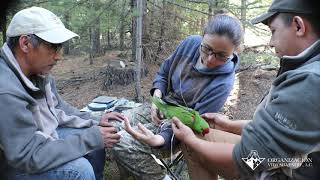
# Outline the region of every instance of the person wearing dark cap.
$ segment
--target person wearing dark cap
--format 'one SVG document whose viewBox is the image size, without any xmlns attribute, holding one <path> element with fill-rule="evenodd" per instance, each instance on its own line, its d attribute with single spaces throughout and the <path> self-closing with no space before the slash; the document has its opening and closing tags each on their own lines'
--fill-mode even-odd
<svg viewBox="0 0 320 180">
<path fill-rule="evenodd" d="M 111 119 L 124 120 L 124 116 L 118 113 L 112 113 L 104 114 L 100 119 L 89 114 L 83 113 L 66 103 L 58 94 L 54 80 L 49 71 L 62 57 L 61 47 L 63 43 L 78 35 L 67 29 L 56 15 L 46 9 L 37 7 L 32 7 L 20 11 L 14 15 L 6 31 L 8 39 L 1 49 L 0 56 L 0 108 L 1 112 L 0 123 L 0 171 L 1 179 L 44 179 L 48 180 L 59 179 L 103 179 L 103 175 L 105 160 L 105 147 L 110 148 L 119 141 L 120 135 L 116 133 L 116 128 L 107 121 Z"/>
<path fill-rule="evenodd" d="M 192 170 L 191 179 L 196 179 L 200 173 L 205 173 L 208 179 L 216 179 L 218 174 L 229 179 L 292 179 L 311 180 L 319 179 L 320 175 L 320 93 L 320 33 L 319 12 L 316 1 L 294 0 L 273 0 L 268 12 L 252 20 L 253 24 L 262 23 L 267 24 L 272 33 L 270 42 L 270 46 L 274 48 L 277 55 L 280 59 L 280 68 L 276 78 L 273 82 L 269 91 L 258 106 L 251 121 L 232 121 L 220 114 L 212 113 L 207 113 L 202 116 L 214 127 L 213 131 L 218 131 L 222 134 L 238 134 L 241 139 L 238 143 L 229 143 L 231 140 L 215 137 L 210 142 L 202 140 L 196 137 L 190 128 L 181 123 L 178 119 L 174 118 L 173 123 L 173 130 L 177 138 L 181 140 L 189 149 L 185 156 L 187 160 L 195 165 L 187 167 Z M 202 180 L 207 178 L 202 176 Z"/>
</svg>

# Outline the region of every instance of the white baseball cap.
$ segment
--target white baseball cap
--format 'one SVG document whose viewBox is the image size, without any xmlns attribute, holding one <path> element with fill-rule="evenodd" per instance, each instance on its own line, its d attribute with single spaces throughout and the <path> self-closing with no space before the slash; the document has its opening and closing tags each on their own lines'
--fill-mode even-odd
<svg viewBox="0 0 320 180">
<path fill-rule="evenodd" d="M 44 40 L 51 43 L 56 44 L 62 43 L 74 37 L 79 37 L 77 34 L 65 28 L 64 24 L 61 21 L 57 16 L 50 11 L 43 8 L 37 7 L 32 7 L 30 8 L 24 9 L 15 14 L 8 27 L 6 33 L 7 37 L 17 37 L 15 36 L 34 34 Z"/>
</svg>

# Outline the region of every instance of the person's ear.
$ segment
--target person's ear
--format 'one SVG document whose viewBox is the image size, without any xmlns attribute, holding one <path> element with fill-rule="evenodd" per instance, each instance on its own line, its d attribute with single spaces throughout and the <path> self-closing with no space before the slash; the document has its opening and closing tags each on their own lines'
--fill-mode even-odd
<svg viewBox="0 0 320 180">
<path fill-rule="evenodd" d="M 293 28 L 295 28 L 296 34 L 296 35 L 302 37 L 300 36 L 304 36 L 306 32 L 306 28 L 304 20 L 299 16 L 294 16 L 293 18 L 292 25 L 293 23 Z"/>
<path fill-rule="evenodd" d="M 29 40 L 28 36 L 24 35 L 21 35 L 19 39 L 19 44 L 20 50 L 24 52 L 25 53 L 27 53 L 29 50 L 28 45 L 29 47 Z"/>
</svg>

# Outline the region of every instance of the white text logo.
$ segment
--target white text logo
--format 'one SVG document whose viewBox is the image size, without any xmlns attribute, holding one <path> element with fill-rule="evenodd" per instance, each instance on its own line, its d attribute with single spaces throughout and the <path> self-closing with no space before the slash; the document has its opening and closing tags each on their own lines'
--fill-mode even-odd
<svg viewBox="0 0 320 180">
<path fill-rule="evenodd" d="M 255 150 L 251 150 L 251 151 L 247 158 L 242 158 L 243 161 L 253 170 L 254 170 L 266 159 L 264 158 L 260 158 L 257 151 Z"/>
</svg>

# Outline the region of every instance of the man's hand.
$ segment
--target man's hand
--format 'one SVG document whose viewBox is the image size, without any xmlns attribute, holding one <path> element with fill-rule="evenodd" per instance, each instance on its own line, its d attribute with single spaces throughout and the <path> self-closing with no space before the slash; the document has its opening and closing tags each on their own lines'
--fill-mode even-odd
<svg viewBox="0 0 320 180">
<path fill-rule="evenodd" d="M 229 131 L 230 125 L 233 122 L 225 115 L 224 115 L 217 113 L 206 113 L 201 115 L 209 124 L 211 128 L 218 129 L 224 131 Z"/>
<path fill-rule="evenodd" d="M 109 120 L 113 120 L 122 121 L 126 118 L 123 114 L 116 112 L 108 112 L 110 113 L 105 113 L 101 118 L 99 125 L 101 126 L 105 126 L 105 124 L 108 124 Z"/>
<path fill-rule="evenodd" d="M 99 126 L 99 129 L 103 139 L 104 145 L 107 148 L 112 148 L 114 144 L 118 143 L 120 139 L 120 135 L 118 134 L 116 128 L 110 123 L 106 122 L 105 121 L 104 126 Z"/>
<path fill-rule="evenodd" d="M 221 114 L 215 113 L 204 113 L 206 114 L 201 115 L 209 124 L 211 128 L 213 128 L 228 132 L 233 133 L 239 135 L 241 135 L 243 128 L 252 120 L 231 120 L 226 116 Z"/>
<path fill-rule="evenodd" d="M 149 130 L 140 123 L 138 123 L 138 125 L 139 131 L 135 131 L 131 126 L 129 121 L 126 117 L 124 120 L 125 124 L 125 130 L 130 134 L 136 139 L 141 142 L 145 143 L 151 146 L 160 146 L 164 144 L 164 139 L 163 137 L 159 135 L 155 135 L 152 131 Z"/>
<path fill-rule="evenodd" d="M 111 112 L 104 114 L 101 118 L 101 119 L 99 123 L 99 129 L 102 136 L 104 142 L 104 146 L 107 148 L 112 148 L 114 145 L 115 144 L 119 142 L 121 136 L 118 134 L 116 129 L 113 125 L 113 124 L 108 121 L 111 120 L 123 121 L 126 117 L 120 113 L 116 112 Z"/>
<path fill-rule="evenodd" d="M 175 135 L 178 139 L 186 144 L 188 144 L 188 142 L 191 142 L 196 136 L 192 130 L 192 129 L 182 123 L 178 118 L 174 117 L 172 119 L 172 128 Z"/>
</svg>

